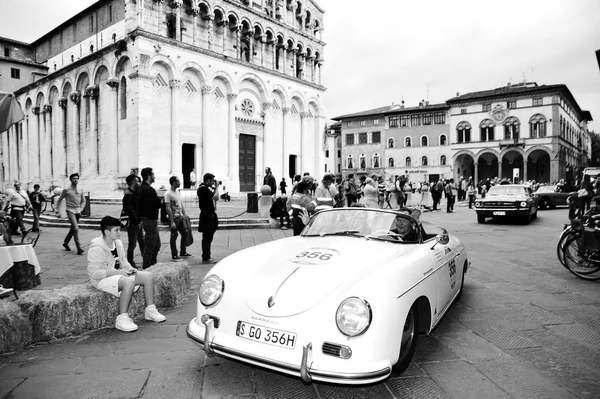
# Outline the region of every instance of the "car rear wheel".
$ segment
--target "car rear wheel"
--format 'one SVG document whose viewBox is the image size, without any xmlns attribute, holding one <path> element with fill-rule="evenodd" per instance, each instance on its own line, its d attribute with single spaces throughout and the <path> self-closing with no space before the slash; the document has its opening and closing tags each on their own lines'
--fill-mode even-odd
<svg viewBox="0 0 600 399">
<path fill-rule="evenodd" d="M 409 366 L 417 345 L 417 337 L 418 313 L 414 304 L 409 311 L 403 327 L 400 347 L 399 358 L 396 364 L 392 368 L 391 377 L 396 377 L 402 374 Z"/>
<path fill-rule="evenodd" d="M 551 203 L 549 199 L 550 198 L 544 197 L 540 200 L 540 204 L 539 206 L 541 210 L 547 209 L 551 207 Z"/>
<path fill-rule="evenodd" d="M 477 219 L 478 223 L 482 224 L 485 223 L 485 217 L 480 215 L 477 215 Z"/>
</svg>

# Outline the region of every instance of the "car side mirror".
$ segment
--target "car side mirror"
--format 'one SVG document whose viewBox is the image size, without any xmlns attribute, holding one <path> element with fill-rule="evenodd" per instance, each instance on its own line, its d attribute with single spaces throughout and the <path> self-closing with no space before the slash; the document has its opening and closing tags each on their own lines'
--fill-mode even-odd
<svg viewBox="0 0 600 399">
<path fill-rule="evenodd" d="M 442 229 L 442 233 L 439 234 L 435 236 L 435 244 L 430 248 L 433 249 L 434 249 L 437 244 L 446 245 L 449 243 L 449 237 L 446 229 Z"/>
</svg>

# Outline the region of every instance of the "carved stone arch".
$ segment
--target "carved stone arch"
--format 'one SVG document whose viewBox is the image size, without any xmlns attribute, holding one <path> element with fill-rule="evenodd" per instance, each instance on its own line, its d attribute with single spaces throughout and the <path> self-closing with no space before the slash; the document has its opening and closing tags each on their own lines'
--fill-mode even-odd
<svg viewBox="0 0 600 399">
<path fill-rule="evenodd" d="M 215 6 L 213 12 L 212 10 L 212 14 L 214 18 L 215 24 L 219 25 L 220 24 L 224 24 L 227 20 L 227 16 L 226 12 L 223 8 L 219 6 Z"/>
<path fill-rule="evenodd" d="M 307 46 L 305 51 L 306 53 L 307 58 L 309 58 L 313 55 L 313 51 L 311 47 L 309 46 Z"/>
<path fill-rule="evenodd" d="M 271 28 L 266 28 L 264 32 L 266 41 L 267 40 L 268 42 L 269 40 L 275 42 L 276 38 L 276 36 L 274 32 Z"/>
<path fill-rule="evenodd" d="M 552 157 L 552 150 L 545 146 L 541 145 L 536 145 L 526 151 L 526 155 L 528 159 L 533 152 L 538 151 L 543 151 L 547 153 L 549 157 L 553 158 Z"/>
<path fill-rule="evenodd" d="M 448 137 L 449 135 L 445 133 L 440 133 L 438 136 L 438 138 L 437 145 L 448 145 L 449 137 Z M 443 144 L 441 142 L 443 136 L 445 139 L 445 143 Z"/>
<path fill-rule="evenodd" d="M 102 76 L 102 75 L 106 75 L 106 79 L 110 79 L 110 71 L 108 66 L 104 64 L 102 64 L 96 69 L 94 73 L 94 77 L 93 81 L 95 85 L 99 85 L 101 83 L 100 80 Z"/>
<path fill-rule="evenodd" d="M 242 33 L 248 33 L 246 32 L 252 33 L 253 31 L 253 25 L 249 18 L 245 17 L 242 17 L 240 22 L 239 23 L 240 26 L 242 26 Z"/>
<path fill-rule="evenodd" d="M 253 73 L 247 73 L 242 75 L 239 80 L 237 84 L 237 88 L 240 88 L 243 81 L 246 80 L 250 81 L 258 87 L 259 91 L 259 97 L 262 102 L 266 102 L 268 97 L 268 92 L 266 86 L 262 80 L 259 76 Z"/>
<path fill-rule="evenodd" d="M 285 42 L 286 49 L 289 50 L 295 49 L 295 41 L 293 37 L 288 37 L 286 41 Z"/>
<path fill-rule="evenodd" d="M 213 75 L 211 81 L 211 85 L 214 80 L 218 80 L 222 81 L 225 85 L 227 89 L 227 93 L 224 94 L 233 94 L 234 92 L 234 82 L 230 75 L 223 71 L 216 71 Z"/>
<path fill-rule="evenodd" d="M 522 157 L 524 159 L 526 159 L 526 154 L 524 150 L 522 148 L 518 147 L 507 147 L 501 151 L 499 155 L 499 160 L 503 159 L 506 154 L 510 152 L 515 152 L 519 153 Z"/>
<path fill-rule="evenodd" d="M 319 116 L 323 116 L 324 114 L 323 110 L 320 104 L 314 97 L 311 97 L 307 99 L 307 101 L 308 105 L 313 107 L 315 110 L 315 117 Z"/>
<path fill-rule="evenodd" d="M 28 110 L 32 107 L 33 103 L 32 98 L 28 96 L 25 102 L 25 108 L 27 114 L 28 112 Z"/>
<path fill-rule="evenodd" d="M 428 135 L 426 134 L 424 134 L 420 136 L 419 141 L 419 145 L 422 146 L 423 146 L 423 139 L 426 139 L 427 147 L 431 146 L 430 139 Z"/>
<path fill-rule="evenodd" d="M 59 90 L 57 85 L 54 81 L 53 84 L 52 82 L 48 91 L 48 97 L 47 95 L 48 100 L 48 104 L 52 105 L 57 102 L 59 97 L 60 97 Z"/>
<path fill-rule="evenodd" d="M 256 39 L 264 36 L 265 34 L 265 30 L 260 22 L 255 22 L 253 25 L 253 37 Z"/>
<path fill-rule="evenodd" d="M 119 64 L 123 58 L 126 58 L 130 60 L 135 58 L 128 50 L 124 50 L 119 57 L 115 57 L 110 66 L 109 70 L 111 77 L 115 77 L 116 75 L 115 74 L 117 70 Z"/>
<path fill-rule="evenodd" d="M 193 74 L 197 75 L 200 81 L 200 82 L 203 86 L 208 84 L 208 80 L 207 75 L 204 70 L 197 62 L 191 61 L 190 61 L 181 66 L 180 71 L 177 76 L 183 76 L 183 74 L 186 70 L 190 70 Z"/>
<path fill-rule="evenodd" d="M 90 74 L 88 68 L 84 66 L 78 69 L 75 75 L 75 87 L 78 87 L 79 83 L 83 76 L 86 76 L 88 79 L 89 81 Z"/>
<path fill-rule="evenodd" d="M 214 11 L 213 12 L 213 8 L 209 2 L 205 0 L 199 0 L 198 2 L 198 6 L 202 12 L 203 7 L 206 7 L 206 10 L 208 15 L 212 15 Z"/>
<path fill-rule="evenodd" d="M 46 87 L 47 87 L 46 97 L 50 98 L 49 97 L 50 95 L 50 91 L 52 90 L 52 87 L 58 87 L 58 85 L 57 80 L 53 79 L 55 80 L 50 81 Z M 57 90 L 58 92 L 58 89 Z"/>
<path fill-rule="evenodd" d="M 73 88 L 73 85 L 70 79 L 68 78 L 66 78 L 63 82 L 61 89 L 61 90 L 62 97 L 68 97 L 68 95 L 72 92 Z"/>
<path fill-rule="evenodd" d="M 226 19 L 228 23 L 230 28 L 239 26 L 241 24 L 240 19 L 240 17 L 235 12 L 230 10 L 231 11 L 227 11 L 226 15 Z"/>
<path fill-rule="evenodd" d="M 500 155 L 498 151 L 487 148 L 480 150 L 479 152 L 475 154 L 474 161 L 477 164 L 482 156 L 486 154 L 490 154 L 495 157 L 498 162 L 500 162 Z M 452 158 L 456 159 L 455 157 Z"/>
<path fill-rule="evenodd" d="M 175 79 L 175 74 L 177 70 L 176 66 L 170 58 L 164 55 L 160 54 L 156 54 L 149 60 L 149 68 L 151 71 L 154 64 L 159 64 L 163 65 L 169 74 L 169 79 Z"/>
<path fill-rule="evenodd" d="M 279 97 L 282 103 L 278 105 L 281 107 L 279 108 L 288 108 L 290 105 L 288 99 L 288 95 L 284 87 L 280 85 L 274 85 L 271 91 L 271 96 L 274 100 Z M 276 94 L 275 96 L 272 94 Z"/>
<path fill-rule="evenodd" d="M 102 58 L 101 57 L 95 64 L 92 70 L 91 77 L 93 82 L 96 82 L 99 72 L 103 67 L 108 71 L 110 71 L 110 67 L 108 61 Z"/>
<path fill-rule="evenodd" d="M 81 92 L 83 94 L 84 92 L 86 87 L 90 85 L 90 78 L 88 73 L 87 72 L 83 72 L 78 75 L 76 82 L 76 90 Z"/>
<path fill-rule="evenodd" d="M 303 41 L 299 40 L 298 40 L 295 47 L 297 48 L 301 47 L 301 48 L 303 52 L 306 47 Z"/>
<path fill-rule="evenodd" d="M 468 150 L 459 150 L 458 152 L 454 154 L 452 158 L 455 160 L 459 158 L 461 156 L 465 155 L 469 156 L 473 159 L 475 159 L 475 155 L 472 151 Z"/>
<path fill-rule="evenodd" d="M 303 95 L 299 92 L 296 91 L 291 93 L 291 100 L 292 100 L 296 99 L 298 102 L 301 108 L 301 109 L 297 111 L 301 112 L 305 112 L 307 107 L 307 104 L 305 100 Z"/>
<path fill-rule="evenodd" d="M 121 56 L 118 60 L 115 67 L 114 73 L 114 77 L 117 78 L 120 76 L 128 76 L 129 74 L 129 69 L 131 69 L 131 63 L 132 65 L 130 58 L 127 56 Z"/>
<path fill-rule="evenodd" d="M 44 101 L 45 97 L 43 92 L 41 91 L 40 91 L 36 94 L 35 99 L 36 97 L 35 103 L 36 107 L 43 107 L 44 103 L 45 105 Z"/>
</svg>

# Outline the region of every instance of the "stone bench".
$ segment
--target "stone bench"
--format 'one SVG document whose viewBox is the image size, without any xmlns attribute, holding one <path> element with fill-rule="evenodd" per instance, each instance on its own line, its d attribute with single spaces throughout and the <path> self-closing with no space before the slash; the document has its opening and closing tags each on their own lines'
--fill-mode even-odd
<svg viewBox="0 0 600 399">
<path fill-rule="evenodd" d="M 17 351 L 29 344 L 77 335 L 100 328 L 113 327 L 119 311 L 119 300 L 110 294 L 99 291 L 88 282 L 81 284 L 72 284 L 61 288 L 44 290 L 31 290 L 20 295 L 19 300 L 14 301 L 0 300 L 0 353 Z M 152 273 L 154 282 L 154 301 L 157 308 L 173 307 L 182 303 L 190 286 L 190 271 L 187 263 L 168 263 L 158 264 L 146 270 Z M 143 317 L 145 305 L 143 286 L 134 293 L 129 309 L 129 315 L 134 319 Z"/>
</svg>

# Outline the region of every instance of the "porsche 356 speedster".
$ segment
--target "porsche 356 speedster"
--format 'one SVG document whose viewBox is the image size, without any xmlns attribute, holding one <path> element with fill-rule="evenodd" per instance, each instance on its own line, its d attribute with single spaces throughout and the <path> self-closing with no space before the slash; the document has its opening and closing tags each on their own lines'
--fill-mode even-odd
<svg viewBox="0 0 600 399">
<path fill-rule="evenodd" d="M 205 276 L 198 292 L 197 314 L 188 325 L 187 335 L 210 356 L 214 354 L 300 377 L 306 382 L 318 381 L 342 384 L 362 384 L 371 383 L 401 374 L 409 365 L 417 344 L 418 334 L 428 334 L 435 328 L 454 301 L 460 298 L 469 262 L 466 249 L 459 239 L 438 228 L 401 212 L 361 208 L 337 208 L 319 212 L 311 218 L 301 235 L 274 241 L 237 252 L 220 261 Z"/>
</svg>

